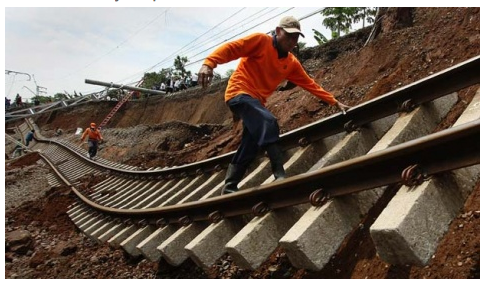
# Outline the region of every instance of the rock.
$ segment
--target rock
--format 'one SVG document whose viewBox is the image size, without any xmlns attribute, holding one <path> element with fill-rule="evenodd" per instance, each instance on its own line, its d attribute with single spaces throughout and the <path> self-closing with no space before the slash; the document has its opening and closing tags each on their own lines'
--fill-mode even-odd
<svg viewBox="0 0 486 284">
<path fill-rule="evenodd" d="M 32 241 L 32 237 L 29 231 L 23 230 L 16 230 L 11 232 L 7 232 L 5 236 L 6 244 L 6 248 L 7 252 L 9 250 L 15 252 L 19 254 L 26 254 L 31 248 L 33 243 Z"/>
<path fill-rule="evenodd" d="M 77 245 L 70 242 L 62 241 L 56 245 L 53 250 L 53 252 L 57 255 L 63 256 L 67 256 L 72 254 L 76 252 L 78 248 L 77 249 Z"/>
</svg>

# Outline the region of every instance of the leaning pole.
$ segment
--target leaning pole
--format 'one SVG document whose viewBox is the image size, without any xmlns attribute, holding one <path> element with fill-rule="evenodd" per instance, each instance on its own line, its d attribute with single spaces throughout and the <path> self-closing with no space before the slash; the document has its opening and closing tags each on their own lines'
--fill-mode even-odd
<svg viewBox="0 0 486 284">
<path fill-rule="evenodd" d="M 111 83 L 98 81 L 89 79 L 85 79 L 85 83 L 90 84 L 103 86 L 111 88 L 122 89 L 130 90 L 133 91 L 137 91 L 151 94 L 156 95 L 163 95 L 167 94 L 165 92 L 149 89 L 131 86 L 120 84 Z"/>
</svg>

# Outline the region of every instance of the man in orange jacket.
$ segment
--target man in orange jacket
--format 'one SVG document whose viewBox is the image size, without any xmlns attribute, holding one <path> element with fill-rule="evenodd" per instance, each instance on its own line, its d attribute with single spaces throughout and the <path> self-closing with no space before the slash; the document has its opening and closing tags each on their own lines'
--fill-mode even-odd
<svg viewBox="0 0 486 284">
<path fill-rule="evenodd" d="M 96 125 L 93 121 L 93 123 L 91 123 L 89 128 L 86 128 L 86 129 L 82 135 L 81 140 L 82 143 L 87 136 L 88 138 L 88 157 L 93 160 L 97 153 L 99 142 L 100 144 L 103 140 L 101 134 L 97 128 L 96 129 Z"/>
<path fill-rule="evenodd" d="M 279 128 L 276 117 L 265 107 L 266 100 L 273 94 L 280 83 L 286 79 L 301 87 L 331 105 L 335 105 L 343 112 L 350 107 L 341 103 L 330 93 L 326 91 L 307 74 L 298 60 L 291 52 L 297 44 L 300 35 L 305 36 L 301 33 L 299 21 L 290 15 L 281 19 L 273 37 L 262 33 L 256 33 L 235 41 L 224 44 L 218 48 L 206 58 L 198 74 L 198 81 L 205 89 L 210 83 L 213 76 L 213 70 L 219 64 L 223 64 L 241 58 L 240 62 L 236 70 L 229 79 L 225 94 L 225 101 L 228 106 L 235 116 L 242 119 L 244 128 L 241 143 L 228 168 L 222 194 L 232 193 L 238 190 L 237 186 L 243 177 L 249 165 L 256 157 L 260 148 L 264 149 L 269 157 L 274 177 L 278 180 L 285 178 L 283 155 L 277 143 L 279 138 Z"/>
</svg>

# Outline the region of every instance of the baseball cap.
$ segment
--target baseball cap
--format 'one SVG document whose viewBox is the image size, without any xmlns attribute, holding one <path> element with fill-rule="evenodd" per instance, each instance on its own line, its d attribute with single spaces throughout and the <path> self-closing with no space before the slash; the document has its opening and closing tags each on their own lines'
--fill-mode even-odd
<svg viewBox="0 0 486 284">
<path fill-rule="evenodd" d="M 302 37 L 306 37 L 302 34 L 300 24 L 298 20 L 292 16 L 287 16 L 285 17 L 284 17 L 280 20 L 279 27 L 283 28 L 287 33 L 299 33 Z"/>
</svg>

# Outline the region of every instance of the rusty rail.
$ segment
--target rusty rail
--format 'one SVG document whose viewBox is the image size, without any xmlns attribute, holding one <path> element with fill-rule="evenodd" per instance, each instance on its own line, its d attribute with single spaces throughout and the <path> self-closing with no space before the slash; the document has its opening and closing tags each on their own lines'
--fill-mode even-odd
<svg viewBox="0 0 486 284">
<path fill-rule="evenodd" d="M 310 143 L 338 133 L 355 129 L 381 118 L 403 111 L 408 111 L 421 104 L 425 103 L 480 82 L 480 57 L 478 56 L 408 85 L 350 109 L 346 115 L 339 113 L 308 125 L 283 134 L 280 138 L 279 142 L 284 150 L 299 146 L 299 141 L 305 140 Z M 111 174 L 139 179 L 152 180 L 158 180 L 170 177 L 192 176 L 204 173 L 208 173 L 220 170 L 229 164 L 235 151 L 202 161 L 166 169 L 154 171 L 133 171 L 107 167 Z M 59 144 L 59 146 L 66 148 L 66 145 Z M 44 142 L 57 143 L 45 140 Z"/>
<path fill-rule="evenodd" d="M 152 224 L 158 224 L 163 219 L 165 223 L 179 223 L 181 219 L 194 221 L 203 220 L 211 220 L 210 215 L 228 217 L 252 213 L 256 215 L 262 212 L 304 203 L 311 202 L 317 205 L 327 198 L 344 195 L 395 183 L 408 183 L 401 178 L 408 171 L 409 178 L 425 177 L 444 172 L 477 164 L 480 162 L 480 121 L 476 121 L 452 128 L 395 146 L 385 150 L 332 165 L 310 173 L 301 174 L 281 181 L 252 188 L 229 195 L 215 197 L 202 201 L 189 202 L 181 205 L 171 205 L 160 208 L 122 210 L 101 206 L 91 201 L 75 190 L 76 195 L 84 202 L 95 209 L 112 216 L 140 219 Z"/>
</svg>

